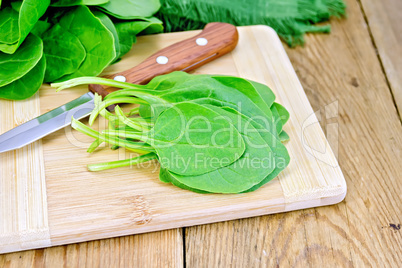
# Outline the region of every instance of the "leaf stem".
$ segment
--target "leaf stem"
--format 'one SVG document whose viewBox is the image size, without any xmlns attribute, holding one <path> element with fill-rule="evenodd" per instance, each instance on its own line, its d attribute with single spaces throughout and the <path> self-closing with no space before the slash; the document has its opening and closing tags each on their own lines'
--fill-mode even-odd
<svg viewBox="0 0 402 268">
<path fill-rule="evenodd" d="M 89 171 L 99 171 L 104 170 L 121 167 L 128 166 L 130 166 L 138 164 L 152 160 L 157 159 L 157 155 L 154 153 L 148 153 L 150 154 L 143 155 L 129 159 L 122 160 L 109 162 L 95 164 L 91 164 L 87 166 Z"/>
<path fill-rule="evenodd" d="M 98 77 L 78 77 L 80 78 L 76 78 L 62 82 L 56 83 L 50 83 L 51 87 L 55 87 L 57 92 L 67 88 L 69 88 L 80 85 L 91 84 L 96 84 L 108 86 L 115 87 L 123 89 L 142 89 L 145 87 L 143 86 L 129 83 L 117 81 L 116 80 Z"/>
<path fill-rule="evenodd" d="M 75 119 L 73 117 L 71 126 L 75 129 L 89 136 L 99 140 L 100 141 L 110 143 L 108 144 L 124 147 L 132 151 L 143 154 L 146 153 L 154 152 L 154 149 L 149 145 L 145 143 L 139 142 L 138 143 L 129 141 L 127 140 L 116 138 L 116 136 L 111 136 L 110 138 L 108 134 L 99 133 L 99 132 L 94 130 Z"/>
</svg>

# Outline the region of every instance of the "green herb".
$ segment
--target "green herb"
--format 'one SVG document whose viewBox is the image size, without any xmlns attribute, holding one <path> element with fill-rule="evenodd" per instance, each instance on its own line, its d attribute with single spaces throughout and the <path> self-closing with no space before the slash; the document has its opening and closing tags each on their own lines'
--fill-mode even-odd
<svg viewBox="0 0 402 268">
<path fill-rule="evenodd" d="M 81 5 L 98 5 L 103 4 L 109 2 L 109 0 L 52 0 L 51 6 L 58 7 L 65 7 Z"/>
<path fill-rule="evenodd" d="M 44 82 L 50 82 L 60 78 L 65 75 L 76 72 L 86 57 L 86 51 L 78 37 L 68 31 L 64 30 L 58 23 L 42 35 L 42 39 L 44 43 L 44 53 L 46 57 L 46 63 L 47 65 Z"/>
<path fill-rule="evenodd" d="M 0 51 L 10 54 L 14 53 L 17 49 L 22 43 L 28 35 L 31 30 L 39 19 L 45 12 L 50 3 L 50 0 L 26 0 L 18 2 L 21 4 L 17 11 L 9 6 L 4 7 L 0 11 L 0 25 L 2 26 L 2 30 L 0 32 Z"/>
<path fill-rule="evenodd" d="M 0 98 L 5 98 L 17 100 L 27 98 L 37 91 L 40 87 L 39 78 L 44 82 L 62 81 L 81 76 L 92 76 L 100 74 L 107 66 L 115 62 L 128 52 L 136 41 L 136 35 L 160 32 L 164 29 L 160 20 L 150 16 L 159 8 L 159 1 L 144 1 L 140 0 L 122 1 L 114 1 L 108 5 L 108 0 L 21 0 L 19 1 L 4 1 L 0 7 L 0 24 L 2 28 L 0 32 L 0 67 L 2 71 L 0 75 Z M 113 13 L 117 13 L 118 20 L 113 16 L 109 17 Z M 40 63 L 42 57 L 46 64 Z M 46 68 L 43 76 L 43 67 Z M 24 79 L 16 83 L 19 79 Z"/>
<path fill-rule="evenodd" d="M 13 54 L 0 53 L 0 92 L 2 87 L 22 77 L 32 70 L 42 57 L 43 53 L 43 45 L 41 39 L 36 36 L 31 34 L 27 37 L 25 41 L 17 52 Z"/>
<path fill-rule="evenodd" d="M 247 117 L 243 117 L 221 108 L 207 105 L 211 108 L 229 120 L 230 120 L 241 134 L 246 144 L 246 149 L 243 155 L 235 162 L 228 166 L 197 176 L 185 176 L 177 174 L 169 170 L 172 177 L 188 187 L 204 191 L 219 193 L 238 193 L 246 190 L 261 182 L 266 176 L 272 172 L 275 166 L 274 156 L 272 150 L 254 127 L 248 123 Z"/>
<path fill-rule="evenodd" d="M 187 102 L 183 102 L 173 106 L 160 114 L 151 130 L 141 133 L 129 131 L 105 131 L 104 134 L 108 135 L 141 140 L 152 146 L 155 150 L 162 166 L 173 172 L 183 175 L 198 175 L 206 173 L 231 164 L 238 159 L 245 152 L 245 145 L 243 140 L 239 133 L 232 124 L 223 117 L 209 108 L 195 103 Z M 212 163 L 208 161 L 214 157 L 218 163 Z M 120 119 L 132 127 L 125 119 Z M 197 153 L 199 157 L 192 157 Z M 203 164 L 197 166 L 197 162 Z"/>
<path fill-rule="evenodd" d="M 150 17 L 159 10 L 160 4 L 159 0 L 149 0 L 145 1 L 133 0 L 113 0 L 99 6 L 104 12 L 115 17 L 119 19 L 136 19 L 146 17 Z"/>
<path fill-rule="evenodd" d="M 102 101 L 96 94 L 95 101 L 96 107 L 90 117 L 89 123 L 92 124 L 99 114 L 109 120 L 109 128 L 99 133 L 74 119 L 72 127 L 96 139 L 87 151 L 93 152 L 104 140 L 114 146 L 120 146 L 137 152 L 146 151 L 145 155 L 126 160 L 90 165 L 89 170 L 96 171 L 135 164 L 154 159 L 158 160 L 161 166 L 159 177 L 161 181 L 173 184 L 178 187 L 200 193 L 237 193 L 253 191 L 259 188 L 277 176 L 289 164 L 290 158 L 285 146 L 280 142 L 288 135 L 282 130 L 290 115 L 283 106 L 274 102 L 275 96 L 267 86 L 251 81 L 236 77 L 212 75 L 192 75 L 180 72 L 173 73 L 153 78 L 147 85 L 137 85 L 94 77 L 83 77 L 52 85 L 59 90 L 82 84 L 99 84 L 117 87 L 124 89 L 110 94 Z M 122 103 L 129 103 L 141 105 L 124 114 L 118 105 L 114 114 L 106 110 L 109 105 Z"/>
<path fill-rule="evenodd" d="M 72 10 L 67 13 L 60 19 L 59 24 L 65 30 L 76 36 L 84 47 L 86 52 L 86 56 L 85 59 L 79 67 L 78 70 L 71 74 L 65 76 L 60 79 L 66 80 L 82 76 L 96 76 L 106 67 L 112 62 L 116 55 L 115 51 L 113 34 L 93 15 L 87 7 L 83 6 L 80 6 Z M 95 31 L 92 29 L 98 29 Z"/>
<path fill-rule="evenodd" d="M 278 34 L 286 42 L 291 46 L 300 45 L 304 43 L 304 34 L 308 32 L 319 33 L 326 33 L 330 32 L 330 25 L 322 23 L 318 24 L 315 23 L 328 21 L 331 16 L 340 17 L 344 15 L 346 6 L 344 0 L 326 0 L 322 1 L 304 0 L 255 0 L 251 1 L 237 0 L 161 0 L 161 8 L 156 16 L 164 22 L 166 32 L 194 30 L 203 28 L 207 23 L 216 21 L 230 23 L 237 26 L 254 25 L 267 25 L 273 28 Z"/>
<path fill-rule="evenodd" d="M 136 43 L 136 36 L 141 33 L 146 34 L 150 34 L 162 32 L 163 29 L 162 22 L 156 18 L 153 17 L 149 18 L 144 18 L 143 20 L 129 21 L 124 21 L 116 22 L 114 25 L 116 29 L 118 37 L 119 47 L 119 52 L 116 57 L 118 59 L 128 52 L 129 52 L 131 48 L 133 43 Z"/>
<path fill-rule="evenodd" d="M 38 63 L 29 72 L 19 79 L 15 81 L 0 88 L 0 98 L 8 99 L 13 100 L 21 100 L 30 97 L 35 94 L 38 89 L 41 85 L 44 78 L 46 63 L 45 56 L 42 56 Z"/>
</svg>

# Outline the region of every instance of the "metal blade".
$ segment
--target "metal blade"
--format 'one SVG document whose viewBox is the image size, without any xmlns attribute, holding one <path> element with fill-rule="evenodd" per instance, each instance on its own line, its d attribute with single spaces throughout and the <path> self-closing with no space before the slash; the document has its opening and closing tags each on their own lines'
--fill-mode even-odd
<svg viewBox="0 0 402 268">
<path fill-rule="evenodd" d="M 63 128 L 71 123 L 71 119 L 72 115 L 76 119 L 81 119 L 89 115 L 94 108 L 94 97 L 93 93 L 89 92 L 76 99 L 61 106 L 14 128 L 0 135 L 0 153 L 20 148 L 37 140 L 51 133 Z"/>
</svg>

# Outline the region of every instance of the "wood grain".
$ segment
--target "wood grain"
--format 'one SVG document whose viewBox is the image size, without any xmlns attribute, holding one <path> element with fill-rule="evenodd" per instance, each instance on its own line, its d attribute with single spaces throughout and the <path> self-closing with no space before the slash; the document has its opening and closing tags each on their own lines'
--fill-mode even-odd
<svg viewBox="0 0 402 268">
<path fill-rule="evenodd" d="M 47 198 L 45 182 L 44 162 L 41 141 L 37 141 L 20 149 L 0 154 L 0 253 L 12 251 L 24 248 L 29 248 L 33 245 L 44 247 L 50 246 L 50 234 L 48 221 L 47 204 Z M 39 94 L 36 94 L 32 97 L 23 101 L 12 101 L 0 100 L 0 111 L 1 117 L 0 134 L 39 115 L 40 115 L 40 107 Z"/>
<path fill-rule="evenodd" d="M 182 232 L 180 228 L 166 231 L 149 233 L 147 234 L 100 240 L 65 246 L 61 246 L 43 249 L 33 250 L 0 255 L 0 267 L 5 268 L 38 267 L 144 267 L 183 267 L 183 245 Z"/>
<path fill-rule="evenodd" d="M 401 187 L 400 178 L 401 140 L 401 128 L 383 75 L 361 13 L 356 2 L 348 0 L 349 19 L 345 20 L 333 20 L 332 35 L 308 35 L 305 48 L 286 49 L 315 111 L 321 112 L 330 102 L 339 100 L 339 116 L 326 121 L 324 111 L 321 124 L 328 137 L 332 148 L 339 147 L 339 160 L 348 182 L 348 194 L 345 201 L 339 205 L 273 215 L 186 228 L 186 267 L 275 267 L 279 266 L 314 267 L 319 265 L 327 267 L 401 267 L 401 232 L 397 227 L 401 220 Z M 104 261 L 103 255 L 107 256 L 109 263 L 120 263 L 124 251 L 130 256 L 138 256 L 138 263 L 153 266 L 149 253 L 156 259 L 165 258 L 163 254 L 157 254 L 160 247 L 171 246 L 178 255 L 168 254 L 165 260 L 173 267 L 182 267 L 183 263 L 174 264 L 174 256 L 180 256 L 178 236 L 166 237 L 169 241 L 153 237 L 142 246 L 135 242 L 135 238 L 148 236 L 146 234 L 103 240 L 108 246 L 103 246 L 97 241 L 53 248 L 0 255 L 0 267 L 42 267 L 45 255 L 47 267 L 63 267 L 68 262 L 70 267 L 82 267 L 80 260 L 92 259 L 87 265 Z M 329 124 L 339 124 L 339 139 L 330 137 Z M 152 249 L 150 245 L 158 246 L 155 252 L 142 250 Z M 235 66 L 229 66 L 226 71 L 230 74 Z M 136 55 L 141 61 L 146 56 Z M 66 259 L 61 252 L 68 252 Z M 387 19 L 399 19 L 399 15 Z M 133 267 L 145 267 L 134 263 Z M 115 71 L 110 67 L 110 74 Z M 387 7 L 392 11 L 393 5 Z M 389 226 L 395 223 L 395 228 Z"/>
<path fill-rule="evenodd" d="M 402 58 L 402 27 L 400 21 L 402 6 L 402 1 L 398 0 L 371 1 L 369 0 L 360 0 L 370 30 L 373 37 L 373 42 L 376 47 L 389 83 L 390 89 L 392 90 L 393 96 L 399 112 L 400 117 L 402 112 Z"/>
<path fill-rule="evenodd" d="M 356 1 L 348 0 L 348 19 L 332 20 L 332 33 L 328 35 L 308 35 L 305 48 L 286 49 L 288 54 L 315 111 L 322 115 L 321 124 L 327 136 L 331 137 L 330 124 L 339 124 L 338 136 L 328 140 L 332 147 L 338 149 L 338 160 L 347 180 L 348 193 L 344 202 L 334 206 L 309 209 L 287 213 L 186 228 L 186 264 L 190 267 L 379 267 L 399 267 L 402 260 L 402 239 L 398 224 L 402 223 L 401 193 L 402 189 L 400 177 L 401 169 L 402 130 L 398 115 L 359 6 Z M 337 117 L 326 119 L 326 108 L 334 102 L 338 102 L 339 112 Z M 389 225 L 395 223 L 395 229 Z"/>
<path fill-rule="evenodd" d="M 343 175 L 320 127 L 305 94 L 277 35 L 272 29 L 266 26 L 239 27 L 239 28 L 240 36 L 239 45 L 234 51 L 197 70 L 197 73 L 223 73 L 222 70 L 233 71 L 231 75 L 247 77 L 269 85 L 277 97 L 277 101 L 287 107 L 291 118 L 284 128 L 292 138 L 286 145 L 292 160 L 286 170 L 273 180 L 256 191 L 245 194 L 222 195 L 214 194 L 197 194 L 160 182 L 158 178 L 159 167 L 156 162 L 99 172 L 89 172 L 86 167 L 86 163 L 98 163 L 135 157 L 132 153 L 123 149 L 112 151 L 107 148 L 101 148 L 92 154 L 87 154 L 86 149 L 93 139 L 70 128 L 63 129 L 42 138 L 44 166 L 46 181 L 48 223 L 51 246 L 154 231 L 274 213 L 309 207 L 326 205 L 339 202 L 345 197 L 346 187 Z M 136 63 L 134 55 L 149 55 L 153 53 L 148 44 L 157 43 L 167 46 L 174 42 L 194 36 L 194 32 L 184 32 L 169 40 L 170 34 L 142 37 L 142 46 L 138 45 L 136 49 L 114 67 L 121 71 L 127 63 L 132 65 Z M 43 86 L 40 92 L 40 102 L 41 114 L 85 93 L 87 89 L 83 86 L 59 93 L 47 86 Z M 98 120 L 94 125 L 102 130 L 106 127 L 104 120 Z M 3 253 L 7 251 L 7 241 L 0 241 L 0 245 L 4 245 Z M 30 244 L 30 248 L 21 246 L 19 250 L 34 248 L 36 244 Z M 307 119 L 309 126 L 303 126 Z"/>
</svg>

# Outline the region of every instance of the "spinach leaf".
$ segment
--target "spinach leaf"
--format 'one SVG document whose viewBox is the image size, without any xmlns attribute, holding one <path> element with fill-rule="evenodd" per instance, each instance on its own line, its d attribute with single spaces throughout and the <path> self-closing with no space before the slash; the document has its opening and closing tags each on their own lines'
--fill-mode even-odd
<svg viewBox="0 0 402 268">
<path fill-rule="evenodd" d="M 99 4 L 99 8 L 106 13 L 110 15 L 119 19 L 140 19 L 144 17 L 149 17 L 156 13 L 160 9 L 160 4 L 159 0 L 150 0 L 146 1 L 140 0 L 114 0 L 104 4 L 100 5 Z"/>
<path fill-rule="evenodd" d="M 281 104 L 277 103 L 273 103 L 272 107 L 273 106 L 276 109 L 281 120 L 282 125 L 285 125 L 289 118 L 289 113 Z"/>
<path fill-rule="evenodd" d="M 46 21 L 40 20 L 39 20 L 32 29 L 31 32 L 31 33 L 36 35 L 40 37 L 42 37 L 42 34 L 49 29 L 52 25 L 52 24 Z"/>
<path fill-rule="evenodd" d="M 281 141 L 285 141 L 289 139 L 289 136 L 283 131 L 283 127 L 289 118 L 289 112 L 281 105 L 275 102 L 271 107 L 272 114 L 273 114 L 276 127 L 278 135 Z"/>
<path fill-rule="evenodd" d="M 80 66 L 74 73 L 63 76 L 58 80 L 66 80 L 77 77 L 84 76 L 95 76 L 101 73 L 103 69 L 109 65 L 112 62 L 116 55 L 115 51 L 113 34 L 94 16 L 86 6 L 78 6 L 61 17 L 59 24 L 64 30 L 74 35 L 78 38 L 85 49 L 86 53 L 86 57 Z"/>
<path fill-rule="evenodd" d="M 270 89 L 264 85 L 234 77 L 210 75 L 191 75 L 177 72 L 155 78 L 146 85 L 137 85 L 100 78 L 81 78 L 54 85 L 60 89 L 81 84 L 92 83 L 118 87 L 125 89 L 109 94 L 103 101 L 97 96 L 96 107 L 90 117 L 91 124 L 99 113 L 109 120 L 115 130 L 102 132 L 102 135 L 116 138 L 142 147 L 146 144 L 156 151 L 161 166 L 160 181 L 169 182 L 178 187 L 200 193 L 237 193 L 254 191 L 274 178 L 288 166 L 290 158 L 286 148 L 281 141 L 288 138 L 287 134 L 281 129 L 290 116 L 284 107 L 274 102 L 274 95 L 262 91 Z M 207 143 L 213 135 L 227 128 L 216 119 L 216 113 L 236 128 L 245 146 L 244 152 L 239 158 L 233 157 L 234 149 L 240 146 L 227 148 L 215 143 Z M 197 166 L 194 158 L 198 151 L 207 156 L 201 162 L 216 155 L 219 160 L 231 156 L 231 164 L 205 168 Z M 117 107 L 115 116 L 104 108 L 117 103 L 132 103 L 141 104 L 142 110 L 137 108 L 131 113 L 143 118 L 129 118 Z M 91 165 L 91 169 L 98 170 L 128 165 L 131 160 L 137 162 L 143 161 L 138 157 L 130 160 L 95 165 Z M 208 124 L 215 124 L 204 137 L 202 131 L 196 131 L 192 136 L 192 142 L 182 138 L 194 130 L 204 130 Z M 201 116 L 205 120 L 195 121 L 195 128 L 183 129 L 184 123 Z M 228 141 L 228 137 L 224 135 L 219 139 L 225 145 Z M 187 161 L 191 163 L 190 173 L 186 168 Z M 99 145 L 99 141 L 95 141 L 92 150 Z M 177 165 L 174 159 L 181 161 L 182 165 Z M 210 150 L 211 145 L 219 146 Z M 200 149 L 199 145 L 206 145 Z M 169 165 L 173 161 L 176 165 Z M 89 131 L 80 129 L 85 133 Z"/>
<path fill-rule="evenodd" d="M 0 25 L 2 25 L 2 30 L 0 36 L 0 51 L 10 54 L 14 53 L 17 49 L 22 43 L 41 16 L 44 14 L 50 3 L 50 0 L 44 0 L 40 1 L 34 0 L 23 0 L 18 13 L 10 7 L 6 7 L 0 10 Z"/>
<path fill-rule="evenodd" d="M 268 107 L 271 107 L 275 100 L 275 95 L 269 87 L 263 84 L 250 80 L 248 80 L 254 87 L 256 91 L 257 91 L 264 101 Z"/>
<path fill-rule="evenodd" d="M 160 170 L 159 177 L 160 181 L 167 183 L 172 183 L 173 185 L 183 189 L 192 191 L 198 193 L 206 194 L 207 193 L 212 193 L 210 192 L 201 190 L 194 188 L 192 188 L 180 182 L 173 177 L 169 171 L 165 168 L 161 167 Z"/>
<path fill-rule="evenodd" d="M 216 106 L 226 106 L 241 110 L 241 112 L 247 116 L 254 118 L 262 124 L 266 125 L 272 133 L 277 133 L 272 118 L 272 114 L 269 108 L 261 101 L 257 104 L 248 97 L 252 95 L 253 86 L 249 83 L 246 83 L 250 92 L 242 88 L 234 88 L 226 85 L 217 79 L 210 75 L 192 75 L 182 72 L 175 72 L 161 76 L 155 81 L 151 80 L 147 87 L 150 88 L 163 88 L 152 91 L 142 92 L 141 98 L 153 105 L 153 115 L 157 117 L 159 113 L 167 108 L 162 105 L 154 105 L 164 103 L 176 103 L 190 100 L 202 104 L 212 104 Z M 106 97 L 106 100 L 113 97 L 130 95 L 137 96 L 140 94 L 137 89 L 127 90 L 114 92 Z M 242 81 L 235 78 L 233 78 L 237 81 Z M 258 94 L 253 96 L 257 98 Z"/>
<path fill-rule="evenodd" d="M 244 192 L 250 192 L 255 190 L 259 188 L 277 176 L 287 167 L 290 161 L 290 157 L 286 148 L 282 143 L 280 137 L 279 139 L 270 132 L 266 130 L 266 128 L 255 121 L 243 115 L 241 115 L 244 118 L 246 118 L 258 132 L 270 147 L 274 153 L 275 163 L 275 167 L 273 171 L 268 175 L 260 182 Z M 235 114 L 240 114 L 232 109 L 223 108 Z"/>
<path fill-rule="evenodd" d="M 120 53 L 120 48 L 119 37 L 117 32 L 115 26 L 111 20 L 107 15 L 102 12 L 97 10 L 93 10 L 92 12 L 94 16 L 98 18 L 107 29 L 112 33 L 114 40 L 115 53 L 116 55 L 114 59 L 113 58 L 113 62 L 120 57 L 121 51 Z"/>
<path fill-rule="evenodd" d="M 43 53 L 43 45 L 41 39 L 35 35 L 31 34 L 25 40 L 18 50 L 13 54 L 7 54 L 0 52 L 0 87 L 7 85 L 20 78 L 27 74 L 37 64 L 41 58 Z"/>
<path fill-rule="evenodd" d="M 120 131 L 105 131 L 104 134 L 112 136 L 116 135 L 122 138 L 128 138 L 141 140 L 147 143 L 153 147 L 158 155 L 158 159 L 162 167 L 166 168 L 170 171 L 183 175 L 199 175 L 229 165 L 241 157 L 245 150 L 245 145 L 243 140 L 239 133 L 234 126 L 219 114 L 208 108 L 191 102 L 183 102 L 174 106 L 161 113 L 152 129 L 140 136 L 138 132 L 126 131 L 123 133 Z M 127 122 L 124 118 L 122 122 Z"/>
<path fill-rule="evenodd" d="M 98 5 L 107 3 L 110 0 L 52 0 L 51 6 L 58 7 L 65 7 L 81 5 Z"/>
<path fill-rule="evenodd" d="M 246 146 L 244 154 L 236 161 L 232 164 L 204 174 L 196 176 L 185 176 L 169 172 L 175 180 L 189 187 L 204 191 L 219 193 L 238 193 L 249 189 L 263 180 L 274 170 L 275 166 L 274 154 L 271 149 L 253 126 L 247 122 L 246 118 L 215 106 L 207 106 L 209 108 L 225 117 L 235 126 L 242 136 Z"/>
<path fill-rule="evenodd" d="M 40 60 L 35 66 L 35 67 L 22 77 L 9 84 L 5 86 L 0 88 L 0 98 L 8 99 L 13 100 L 20 100 L 25 99 L 32 96 L 33 94 L 37 92 L 41 85 L 43 80 L 46 66 L 46 61 L 44 55 Z"/>
<path fill-rule="evenodd" d="M 0 50 L 2 50 L 2 43 L 11 45 L 12 44 L 18 42 L 19 35 L 19 31 L 14 31 L 11 29 L 18 29 L 18 19 L 19 13 L 10 7 L 9 6 L 0 10 L 0 24 L 2 27 L 2 31 L 0 31 Z"/>
<path fill-rule="evenodd" d="M 282 130 L 283 131 L 279 134 L 279 138 L 281 142 L 284 142 L 289 140 L 290 138 L 288 134 L 284 131 Z"/>
<path fill-rule="evenodd" d="M 65 75 L 76 72 L 86 57 L 85 49 L 78 38 L 74 35 L 60 27 L 57 23 L 42 35 L 42 39 L 44 44 L 44 53 L 46 57 L 46 66 L 47 66 L 44 79 L 45 82 L 49 82 L 54 81 Z"/>
<path fill-rule="evenodd" d="M 282 171 L 287 167 L 290 161 L 290 158 L 286 148 L 281 142 L 264 128 L 264 127 L 253 120 L 239 113 L 233 109 L 227 107 L 223 107 L 223 109 L 236 115 L 241 116 L 254 126 L 258 131 L 261 136 L 266 142 L 274 153 L 274 157 L 275 167 L 273 171 L 265 177 L 262 181 L 248 189 L 242 192 L 244 193 L 254 191 L 261 187 L 270 181 L 278 175 Z M 212 192 L 204 191 L 190 187 L 180 182 L 165 168 L 161 167 L 159 177 L 161 181 L 172 184 L 183 189 L 190 190 L 194 192 L 201 193 L 210 193 Z"/>
<path fill-rule="evenodd" d="M 131 50 L 133 43 L 137 42 L 136 41 L 136 35 L 143 33 L 150 34 L 162 32 L 163 30 L 162 22 L 158 18 L 151 17 L 144 20 L 128 21 L 115 22 L 115 26 L 118 36 L 120 50 L 118 56 L 115 58 L 121 58 L 125 54 Z"/>
<path fill-rule="evenodd" d="M 176 105 L 168 109 L 161 114 L 157 120 L 148 137 L 144 141 L 154 147 L 158 155 L 161 166 L 166 168 L 170 171 L 183 175 L 198 175 L 215 170 L 219 168 L 230 164 L 237 160 L 245 152 L 245 145 L 243 140 L 239 133 L 232 124 L 219 114 L 208 108 L 191 102 L 186 103 L 184 102 Z M 180 160 L 189 160 L 185 162 Z"/>
</svg>

